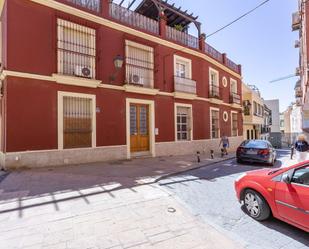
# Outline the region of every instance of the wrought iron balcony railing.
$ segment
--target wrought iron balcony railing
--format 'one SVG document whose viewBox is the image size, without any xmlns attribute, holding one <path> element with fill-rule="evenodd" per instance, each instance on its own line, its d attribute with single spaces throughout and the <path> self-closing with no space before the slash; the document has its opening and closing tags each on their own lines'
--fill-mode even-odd
<svg viewBox="0 0 309 249">
<path fill-rule="evenodd" d="M 96 12 L 100 12 L 101 8 L 101 0 L 62 0 L 62 1 L 70 3 L 74 5 L 76 5 L 90 10 Z"/>
<path fill-rule="evenodd" d="M 169 39 L 175 41 L 184 45 L 192 48 L 197 49 L 199 48 L 199 43 L 198 38 L 191 35 L 183 32 L 171 27 L 167 26 L 166 27 L 166 35 L 167 39 Z"/>
<path fill-rule="evenodd" d="M 230 103 L 235 104 L 241 104 L 241 99 L 239 94 L 235 93 L 230 93 Z"/>
<path fill-rule="evenodd" d="M 110 3 L 109 12 L 111 17 L 119 21 L 120 22 L 127 24 L 133 27 L 137 28 L 150 32 L 150 33 L 159 34 L 159 25 L 158 21 L 156 21 L 147 17 L 130 10 L 119 5 L 114 3 Z"/>
<path fill-rule="evenodd" d="M 209 88 L 209 98 L 213 98 L 222 99 L 221 94 L 221 88 L 219 86 L 215 85 L 210 85 Z"/>
<path fill-rule="evenodd" d="M 214 48 L 208 44 L 206 42 L 205 46 L 205 50 L 206 54 L 222 63 L 223 61 L 223 55 L 218 51 Z"/>
</svg>

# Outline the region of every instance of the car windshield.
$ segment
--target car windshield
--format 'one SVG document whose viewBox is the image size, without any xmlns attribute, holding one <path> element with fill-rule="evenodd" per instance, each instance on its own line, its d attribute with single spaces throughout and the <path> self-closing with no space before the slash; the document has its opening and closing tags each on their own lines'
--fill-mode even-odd
<svg viewBox="0 0 309 249">
<path fill-rule="evenodd" d="M 248 141 L 244 141 L 241 146 L 245 147 L 246 148 L 250 148 L 267 149 L 268 147 L 268 143 L 264 141 L 260 140 L 246 140 Z"/>
</svg>

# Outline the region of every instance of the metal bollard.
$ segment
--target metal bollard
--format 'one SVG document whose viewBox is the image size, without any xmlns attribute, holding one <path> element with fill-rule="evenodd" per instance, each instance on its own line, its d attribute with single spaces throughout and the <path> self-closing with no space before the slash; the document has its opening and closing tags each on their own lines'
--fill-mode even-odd
<svg viewBox="0 0 309 249">
<path fill-rule="evenodd" d="M 200 152 L 198 151 L 196 152 L 197 156 L 197 162 L 200 163 L 201 162 L 200 157 Z"/>
<path fill-rule="evenodd" d="M 214 150 L 210 150 L 210 153 L 211 159 L 214 159 Z"/>
<path fill-rule="evenodd" d="M 221 156 L 223 159 L 225 152 L 223 148 L 221 148 Z"/>
<path fill-rule="evenodd" d="M 293 159 L 294 151 L 294 146 L 291 146 L 291 152 L 290 159 L 292 160 Z"/>
</svg>

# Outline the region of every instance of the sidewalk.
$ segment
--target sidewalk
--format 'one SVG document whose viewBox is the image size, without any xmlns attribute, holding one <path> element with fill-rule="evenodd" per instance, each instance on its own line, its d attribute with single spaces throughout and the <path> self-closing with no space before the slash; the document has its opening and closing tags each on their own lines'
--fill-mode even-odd
<svg viewBox="0 0 309 249">
<path fill-rule="evenodd" d="M 116 163 L 75 166 L 47 169 L 41 169 L 11 172 L 0 184 L 0 235 L 1 247 L 8 249 L 14 248 L 31 249 L 67 249 L 106 249 L 121 249 L 125 248 L 140 249 L 156 248 L 165 249 L 186 249 L 193 248 L 198 249 L 241 248 L 241 245 L 237 244 L 210 226 L 202 223 L 198 217 L 193 216 L 175 200 L 173 196 L 162 189 L 154 181 L 162 176 L 199 166 L 191 157 L 172 157 L 168 158 L 142 159 Z M 210 161 L 203 159 L 201 165 L 214 162 L 219 160 Z"/>
<path fill-rule="evenodd" d="M 129 188 L 139 185 L 154 183 L 161 179 L 178 173 L 230 159 L 235 157 L 234 153 L 222 158 L 216 155 L 215 159 L 211 159 L 201 154 L 201 162 L 197 163 L 196 155 L 168 157 L 149 158 L 137 159 L 125 161 L 119 161 L 66 166 L 51 168 L 39 168 L 27 170 L 13 171 L 14 172 L 5 178 L 9 178 L 1 183 L 0 187 L 5 190 L 0 195 L 0 202 L 4 200 L 18 198 L 25 198 L 46 193 L 87 188 L 97 185 L 101 186 L 115 182 L 120 186 L 116 189 Z M 43 179 L 45 179 L 44 185 L 38 188 L 39 182 Z M 5 191 L 8 190 L 14 189 L 17 191 Z"/>
</svg>

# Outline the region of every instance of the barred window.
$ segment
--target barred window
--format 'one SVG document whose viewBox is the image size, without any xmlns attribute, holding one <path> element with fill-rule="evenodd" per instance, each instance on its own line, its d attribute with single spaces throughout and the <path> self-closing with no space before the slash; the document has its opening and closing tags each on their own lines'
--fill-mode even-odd
<svg viewBox="0 0 309 249">
<path fill-rule="evenodd" d="M 126 41 L 126 83 L 138 86 L 143 87 L 153 88 L 154 80 L 154 55 L 153 48 L 140 44 L 129 41 Z"/>
<path fill-rule="evenodd" d="M 191 109 L 188 107 L 177 107 L 177 140 L 180 141 L 187 140 L 191 140 Z"/>
<path fill-rule="evenodd" d="M 57 44 L 58 56 L 58 73 L 66 75 L 70 75 L 80 77 L 91 78 L 95 78 L 96 46 L 96 31 L 93 29 L 70 22 L 60 19 L 57 20 L 58 28 L 58 40 Z"/>
<path fill-rule="evenodd" d="M 231 114 L 232 116 L 232 136 L 238 136 L 238 117 L 237 113 L 233 113 Z"/>
<path fill-rule="evenodd" d="M 211 138 L 219 138 L 220 134 L 218 133 L 220 133 L 219 122 L 219 111 L 217 110 L 211 110 Z"/>
<path fill-rule="evenodd" d="M 78 97 L 64 96 L 63 99 L 63 149 L 91 147 L 92 145 L 92 137 L 93 129 L 92 131 L 93 123 L 93 100 L 89 98 Z"/>
</svg>

